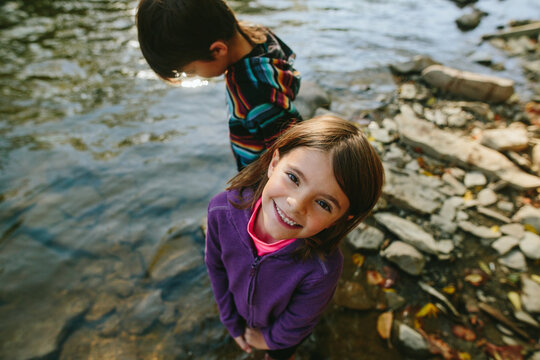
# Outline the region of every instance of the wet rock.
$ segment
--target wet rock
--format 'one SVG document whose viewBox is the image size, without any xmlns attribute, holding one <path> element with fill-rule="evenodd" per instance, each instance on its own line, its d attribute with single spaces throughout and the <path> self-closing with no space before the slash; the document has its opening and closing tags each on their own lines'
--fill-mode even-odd
<svg viewBox="0 0 540 360">
<path fill-rule="evenodd" d="M 74 79 L 83 79 L 87 77 L 87 73 L 77 62 L 63 59 L 58 59 L 54 60 L 50 60 L 38 63 L 34 63 L 27 66 L 18 74 L 18 79 L 25 80 L 32 78 L 59 79 L 69 78 Z"/>
<path fill-rule="evenodd" d="M 393 241 L 386 249 L 381 252 L 381 255 L 397 265 L 402 270 L 412 275 L 419 275 L 422 271 L 425 265 L 425 258 L 416 248 L 402 241 Z"/>
<path fill-rule="evenodd" d="M 539 80 L 540 78 L 540 60 L 525 62 L 523 66 L 523 67 L 528 77 L 532 79 L 533 80 Z"/>
<path fill-rule="evenodd" d="M 294 101 L 294 105 L 304 119 L 312 118 L 318 108 L 329 108 L 331 101 L 329 94 L 319 85 L 312 81 L 306 80 L 302 80 L 302 85 L 300 88 L 299 92 Z"/>
<path fill-rule="evenodd" d="M 386 181 L 383 190 L 384 197 L 391 203 L 399 207 L 424 214 L 431 214 L 440 206 L 441 194 L 433 188 L 433 186 L 427 186 L 431 180 L 424 176 L 422 176 L 393 169 L 389 164 L 384 164 L 385 169 Z"/>
<path fill-rule="evenodd" d="M 537 351 L 536 353 L 535 351 L 529 359 L 530 360 L 540 360 L 540 351 Z"/>
<path fill-rule="evenodd" d="M 401 345 L 402 345 L 408 350 L 419 356 L 424 356 L 428 354 L 429 346 L 427 342 L 422 335 L 412 328 L 404 324 L 400 324 L 398 330 L 398 339 Z"/>
<path fill-rule="evenodd" d="M 402 307 L 406 304 L 406 300 L 396 292 L 392 291 L 385 291 L 384 293 L 385 295 L 387 304 L 389 309 L 394 310 L 396 310 Z"/>
<path fill-rule="evenodd" d="M 464 202 L 463 198 L 459 197 L 451 197 L 447 199 L 446 199 L 443 204 L 439 212 L 439 215 L 450 221 L 452 221 L 456 216 L 458 208 L 460 208 L 464 203 Z"/>
<path fill-rule="evenodd" d="M 480 191 L 477 195 L 477 200 L 480 205 L 484 206 L 488 206 L 492 205 L 497 202 L 497 194 L 492 190 L 488 188 L 485 188 Z"/>
<path fill-rule="evenodd" d="M 341 281 L 338 286 L 334 298 L 335 303 L 339 305 L 350 309 L 361 310 L 366 310 L 375 308 L 375 303 L 368 295 L 364 286 L 358 282 L 348 281 Z"/>
<path fill-rule="evenodd" d="M 537 36 L 540 32 L 540 22 L 537 22 L 525 25 L 512 27 L 498 32 L 494 34 L 489 34 L 482 36 L 483 40 L 496 38 L 505 39 L 513 37 L 530 36 Z"/>
<path fill-rule="evenodd" d="M 503 211 L 509 213 L 514 211 L 514 205 L 512 202 L 506 201 L 500 201 L 497 203 L 497 207 L 498 209 Z"/>
<path fill-rule="evenodd" d="M 475 52 L 474 54 L 470 56 L 470 60 L 474 61 L 475 63 L 479 63 L 479 64 L 488 66 L 492 64 L 493 62 L 491 55 L 487 53 L 483 52 Z"/>
<path fill-rule="evenodd" d="M 522 239 L 520 240 L 519 245 L 520 249 L 527 258 L 534 260 L 540 259 L 540 236 L 533 233 L 526 231 Z"/>
<path fill-rule="evenodd" d="M 357 249 L 375 250 L 379 250 L 381 245 L 384 240 L 384 233 L 378 229 L 372 226 L 361 224 L 348 235 L 347 238 L 348 242 L 352 245 Z"/>
<path fill-rule="evenodd" d="M 527 36 L 522 36 L 515 38 L 511 38 L 507 40 L 505 45 L 505 49 L 509 55 L 514 56 L 524 56 L 530 52 L 534 52 L 535 48 L 535 44 L 532 39 Z"/>
<path fill-rule="evenodd" d="M 426 88 L 417 84 L 406 83 L 401 85 L 398 91 L 398 95 L 400 99 L 407 100 L 415 100 L 420 101 L 428 99 L 431 95 L 430 91 Z"/>
<path fill-rule="evenodd" d="M 441 240 L 437 242 L 437 248 L 439 253 L 445 254 L 447 255 L 452 253 L 455 247 L 454 242 L 451 240 Z"/>
<path fill-rule="evenodd" d="M 435 214 L 432 214 L 430 218 L 430 223 L 445 232 L 451 234 L 455 232 L 457 228 L 457 225 L 452 221 L 454 220 L 446 218 L 443 216 Z"/>
<path fill-rule="evenodd" d="M 142 334 L 161 314 L 166 309 L 161 298 L 161 290 L 154 290 L 154 291 L 144 295 L 139 300 L 138 298 L 132 299 L 131 310 L 127 317 L 124 320 L 124 327 L 132 334 Z"/>
<path fill-rule="evenodd" d="M 422 228 L 414 223 L 392 214 L 380 212 L 374 215 L 374 217 L 378 223 L 386 227 L 390 231 L 403 241 L 413 246 L 417 249 L 430 254 L 437 254 L 437 245 L 432 235 L 423 230 Z"/>
<path fill-rule="evenodd" d="M 432 86 L 452 94 L 475 100 L 491 102 L 505 102 L 514 92 L 514 81 L 502 78 L 463 71 L 439 65 L 433 65 L 423 70 L 422 75 L 425 81 Z"/>
<path fill-rule="evenodd" d="M 487 226 L 476 225 L 468 221 L 458 221 L 458 225 L 461 229 L 474 235 L 477 237 L 484 239 L 495 239 L 500 237 L 501 233 L 498 231 L 494 231 L 490 228 L 486 227 Z"/>
<path fill-rule="evenodd" d="M 519 241 L 517 238 L 510 236 L 502 236 L 491 244 L 491 247 L 495 249 L 500 255 L 503 255 L 509 252 L 512 248 L 516 247 L 519 243 Z"/>
<path fill-rule="evenodd" d="M 519 311 L 519 310 L 514 312 L 514 314 L 515 318 L 522 322 L 537 328 L 540 328 L 540 325 L 531 315 L 524 311 Z"/>
<path fill-rule="evenodd" d="M 115 310 L 119 299 L 106 293 L 101 293 L 103 294 L 98 295 L 85 317 L 85 320 L 90 321 L 94 321 L 98 320 Z"/>
<path fill-rule="evenodd" d="M 521 275 L 522 290 L 521 299 L 523 306 L 525 310 L 531 313 L 540 313 L 540 285 L 525 275 Z"/>
<path fill-rule="evenodd" d="M 532 162 L 532 166 L 534 170 L 535 170 L 537 174 L 540 174 L 540 144 L 538 144 L 534 146 L 531 154 Z"/>
<path fill-rule="evenodd" d="M 506 224 L 501 226 L 500 229 L 501 233 L 511 236 L 517 239 L 521 239 L 523 237 L 525 230 L 523 225 L 515 223 L 511 223 L 513 224 Z"/>
<path fill-rule="evenodd" d="M 468 188 L 476 187 L 477 186 L 482 186 L 486 185 L 487 181 L 487 180 L 483 173 L 479 172 L 467 172 L 464 178 L 464 185 Z"/>
<path fill-rule="evenodd" d="M 522 151 L 528 148 L 528 139 L 527 130 L 523 128 L 503 128 L 499 129 L 495 129 L 485 130 L 482 135 L 481 144 L 496 150 L 499 151 Z"/>
<path fill-rule="evenodd" d="M 400 114 L 394 118 L 398 125 L 401 139 L 410 146 L 421 149 L 426 153 L 439 159 L 460 164 L 466 167 L 472 166 L 491 176 L 495 176 L 502 180 L 506 181 L 512 186 L 520 190 L 532 189 L 540 186 L 540 178 L 526 173 L 522 171 L 502 154 L 477 143 L 436 128 L 433 124 L 417 118 L 409 106 L 402 105 Z"/>
<path fill-rule="evenodd" d="M 523 254 L 519 250 L 515 250 L 498 259 L 498 262 L 503 265 L 508 267 L 508 268 L 520 271 L 526 271 L 527 267 L 526 260 Z"/>
<path fill-rule="evenodd" d="M 154 266 L 149 269 L 149 274 L 152 279 L 158 282 L 160 282 L 194 268 L 203 264 L 203 259 L 200 250 L 195 245 L 191 244 L 191 246 L 187 246 L 186 247 L 165 253 L 162 258 L 158 259 Z M 186 242 L 183 243 L 187 245 Z"/>
<path fill-rule="evenodd" d="M 440 64 L 427 56 L 417 55 L 412 60 L 396 64 L 392 64 L 389 66 L 392 72 L 404 75 L 414 73 L 419 73 L 423 71 L 427 67 L 431 65 Z"/>
<path fill-rule="evenodd" d="M 473 11 L 467 14 L 465 14 L 456 19 L 456 23 L 459 29 L 463 31 L 466 31 L 471 30 L 477 27 L 485 13 L 476 9 L 473 9 Z"/>
<path fill-rule="evenodd" d="M 392 134 L 391 133 L 388 129 L 379 127 L 379 125 L 375 122 L 371 122 L 368 126 L 368 131 L 369 133 L 375 140 L 380 142 L 384 144 L 388 144 L 396 140 L 398 136 L 396 133 Z"/>
<path fill-rule="evenodd" d="M 526 205 L 521 208 L 518 211 L 512 218 L 513 221 L 521 223 L 521 224 L 533 226 L 536 230 L 536 231 L 540 233 L 540 210 L 530 205 Z"/>
</svg>

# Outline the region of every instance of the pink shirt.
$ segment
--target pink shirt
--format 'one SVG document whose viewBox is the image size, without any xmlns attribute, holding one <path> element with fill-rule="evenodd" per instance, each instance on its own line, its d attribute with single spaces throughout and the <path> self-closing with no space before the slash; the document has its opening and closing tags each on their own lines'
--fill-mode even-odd
<svg viewBox="0 0 540 360">
<path fill-rule="evenodd" d="M 297 239 L 296 238 L 290 239 L 284 239 L 270 244 L 265 242 L 257 237 L 254 232 L 254 224 L 258 214 L 259 214 L 262 201 L 260 197 L 256 203 L 250 219 L 247 226 L 247 230 L 249 234 L 253 240 L 257 251 L 258 256 L 262 256 L 266 254 L 274 252 L 288 245 Z"/>
</svg>

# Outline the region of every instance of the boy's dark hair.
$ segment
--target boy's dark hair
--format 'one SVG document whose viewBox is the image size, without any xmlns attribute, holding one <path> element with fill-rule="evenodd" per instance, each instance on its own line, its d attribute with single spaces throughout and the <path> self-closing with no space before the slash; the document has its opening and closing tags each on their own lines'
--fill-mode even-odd
<svg viewBox="0 0 540 360">
<path fill-rule="evenodd" d="M 139 43 L 142 53 L 149 65 L 161 79 L 170 82 L 177 78 L 185 65 L 197 60 L 213 60 L 213 56 L 209 49 L 210 45 L 217 40 L 227 41 L 233 37 L 239 26 L 236 17 L 224 0 L 140 0 L 136 17 Z"/>
<path fill-rule="evenodd" d="M 384 181 L 384 170 L 380 158 L 363 133 L 354 123 L 331 115 L 323 115 L 318 117 L 295 124 L 279 137 L 273 145 L 256 161 L 250 164 L 229 181 L 228 190 L 239 189 L 240 197 L 237 203 L 232 204 L 239 208 L 252 208 L 261 195 L 268 180 L 267 171 L 274 151 L 278 149 L 280 157 L 299 147 L 306 147 L 330 153 L 335 177 L 339 185 L 349 200 L 350 204 L 348 211 L 332 226 L 305 240 L 304 244 L 294 254 L 303 259 L 307 259 L 315 254 L 324 256 L 335 250 L 343 237 L 357 226 L 368 216 L 378 200 L 381 194 Z M 243 196 L 246 189 L 252 189 L 248 196 Z"/>
</svg>

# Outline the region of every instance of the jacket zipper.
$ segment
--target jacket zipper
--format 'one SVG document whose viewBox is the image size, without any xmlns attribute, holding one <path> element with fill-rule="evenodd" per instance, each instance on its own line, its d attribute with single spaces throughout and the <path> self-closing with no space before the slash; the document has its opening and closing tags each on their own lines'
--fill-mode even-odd
<svg viewBox="0 0 540 360">
<path fill-rule="evenodd" d="M 249 272 L 250 276 L 250 280 L 248 292 L 248 297 L 247 301 L 249 308 L 249 317 L 248 322 L 252 328 L 253 325 L 254 315 L 253 299 L 254 288 L 257 270 L 259 265 L 261 261 L 261 257 L 259 256 L 255 256 L 253 263 L 251 265 Z"/>
</svg>

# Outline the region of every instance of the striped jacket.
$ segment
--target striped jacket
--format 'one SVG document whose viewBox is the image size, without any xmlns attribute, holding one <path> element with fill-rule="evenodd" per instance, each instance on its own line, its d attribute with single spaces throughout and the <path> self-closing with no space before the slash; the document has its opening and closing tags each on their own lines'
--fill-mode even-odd
<svg viewBox="0 0 540 360">
<path fill-rule="evenodd" d="M 228 68 L 225 74 L 229 115 L 229 125 L 231 145 L 239 170 L 255 160 L 271 145 L 278 136 L 292 124 L 302 119 L 292 102 L 298 92 L 300 85 L 300 74 L 291 66 L 295 56 L 291 49 L 268 29 L 267 39 L 265 43 L 257 44 L 248 55 Z"/>
</svg>

